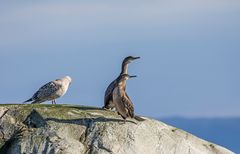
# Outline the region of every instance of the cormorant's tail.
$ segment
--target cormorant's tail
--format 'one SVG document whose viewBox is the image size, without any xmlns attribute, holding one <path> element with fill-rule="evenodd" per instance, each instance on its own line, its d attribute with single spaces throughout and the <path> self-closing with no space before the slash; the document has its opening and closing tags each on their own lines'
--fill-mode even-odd
<svg viewBox="0 0 240 154">
<path fill-rule="evenodd" d="M 134 116 L 134 119 L 138 121 L 144 121 L 147 120 L 138 116 Z"/>
<path fill-rule="evenodd" d="M 24 105 L 26 103 L 32 101 L 34 100 L 31 98 L 23 102 Z"/>
</svg>

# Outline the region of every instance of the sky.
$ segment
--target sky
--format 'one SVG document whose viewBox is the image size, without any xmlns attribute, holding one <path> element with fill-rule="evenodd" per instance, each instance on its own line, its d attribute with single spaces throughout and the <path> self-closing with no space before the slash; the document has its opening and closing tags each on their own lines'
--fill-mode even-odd
<svg viewBox="0 0 240 154">
<path fill-rule="evenodd" d="M 240 64 L 240 0 L 171 0 L 167 1 L 157 0 L 132 0 L 112 1 L 106 0 L 100 2 L 96 0 L 88 1 L 77 0 L 67 1 L 58 0 L 46 1 L 16 1 L 0 1 L 0 86 L 0 103 L 20 103 L 30 98 L 39 87 L 52 80 L 68 75 L 72 77 L 73 81 L 66 95 L 56 101 L 60 104 L 73 104 L 102 107 L 104 92 L 109 83 L 119 75 L 123 58 L 130 55 L 142 57 L 129 65 L 129 74 L 139 76 L 127 82 L 127 92 L 134 104 L 136 114 L 154 117 L 182 116 L 187 117 L 233 117 L 240 116 L 240 72 L 239 68 Z"/>
</svg>

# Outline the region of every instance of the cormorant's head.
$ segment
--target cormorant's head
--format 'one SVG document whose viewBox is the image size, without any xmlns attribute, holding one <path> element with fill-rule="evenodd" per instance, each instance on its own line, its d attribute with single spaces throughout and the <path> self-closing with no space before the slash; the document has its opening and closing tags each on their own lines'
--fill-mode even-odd
<svg viewBox="0 0 240 154">
<path fill-rule="evenodd" d="M 123 60 L 123 64 L 128 64 L 135 60 L 140 58 L 141 57 L 137 57 L 129 56 L 127 57 Z"/>
<path fill-rule="evenodd" d="M 127 74 L 122 74 L 120 77 L 120 81 L 129 80 L 127 79 L 138 77 L 134 75 L 135 76 L 131 76 Z"/>
</svg>

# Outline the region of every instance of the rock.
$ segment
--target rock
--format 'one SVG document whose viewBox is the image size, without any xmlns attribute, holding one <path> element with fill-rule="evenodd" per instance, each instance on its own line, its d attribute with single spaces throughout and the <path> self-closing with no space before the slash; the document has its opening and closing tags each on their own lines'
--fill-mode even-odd
<svg viewBox="0 0 240 154">
<path fill-rule="evenodd" d="M 92 107 L 61 105 L 39 105 L 0 105 L 0 154 L 36 154 L 40 153 L 47 154 L 116 154 L 199 154 L 232 154 L 233 152 L 217 145 L 198 138 L 184 131 L 155 120 L 147 118 L 143 121 L 139 122 L 134 119 L 127 119 L 127 122 L 124 124 L 122 119 L 114 112 Z"/>
</svg>

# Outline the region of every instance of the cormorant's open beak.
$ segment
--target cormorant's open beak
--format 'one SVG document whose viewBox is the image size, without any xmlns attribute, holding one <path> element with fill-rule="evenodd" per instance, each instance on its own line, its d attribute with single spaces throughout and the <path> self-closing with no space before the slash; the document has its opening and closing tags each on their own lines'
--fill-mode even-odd
<svg viewBox="0 0 240 154">
<path fill-rule="evenodd" d="M 140 59 L 140 57 L 135 57 L 132 59 L 137 60 L 135 59 Z"/>
<path fill-rule="evenodd" d="M 129 76 L 130 78 L 134 78 L 138 76 L 135 75 L 133 76 Z"/>
</svg>

